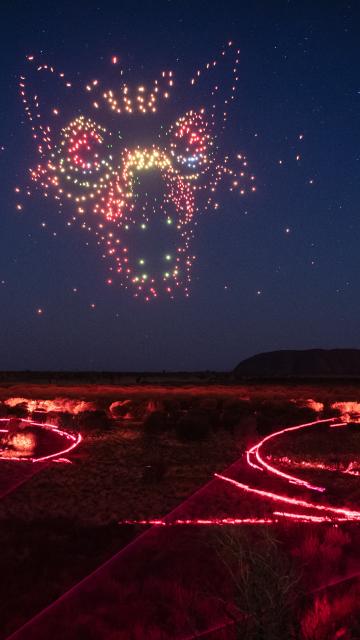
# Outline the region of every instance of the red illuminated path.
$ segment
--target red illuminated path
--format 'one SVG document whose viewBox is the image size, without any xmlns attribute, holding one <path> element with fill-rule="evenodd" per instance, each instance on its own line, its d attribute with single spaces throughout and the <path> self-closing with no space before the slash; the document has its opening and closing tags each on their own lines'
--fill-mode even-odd
<svg viewBox="0 0 360 640">
<path fill-rule="evenodd" d="M 193 637 L 201 637 L 229 622 L 219 601 L 228 597 L 226 579 L 216 585 L 217 598 L 199 590 L 194 598 L 193 585 L 205 584 L 210 575 L 217 575 L 216 555 L 204 541 L 202 526 L 180 526 L 176 525 L 246 524 L 277 523 L 287 520 L 305 523 L 359 521 L 360 513 L 356 510 L 350 510 L 341 505 L 334 506 L 327 503 L 326 488 L 311 483 L 289 470 L 285 472 L 268 462 L 262 453 L 265 442 L 302 429 L 325 429 L 330 437 L 335 422 L 328 419 L 281 430 L 261 440 L 224 473 L 220 474 L 163 519 L 155 519 L 141 522 L 155 524 L 93 573 L 71 589 L 11 636 L 11 640 L 40 640 L 50 638 L 54 640 L 76 640 L 89 630 L 100 640 L 115 636 L 117 640 L 129 640 L 136 624 L 141 637 L 152 637 L 153 630 L 159 627 L 159 610 L 161 610 L 161 634 L 154 636 L 167 640 L 183 640 Z M 179 588 L 184 590 L 182 602 L 197 603 L 192 617 L 191 606 L 187 604 L 186 616 L 182 617 L 178 601 Z"/>
</svg>

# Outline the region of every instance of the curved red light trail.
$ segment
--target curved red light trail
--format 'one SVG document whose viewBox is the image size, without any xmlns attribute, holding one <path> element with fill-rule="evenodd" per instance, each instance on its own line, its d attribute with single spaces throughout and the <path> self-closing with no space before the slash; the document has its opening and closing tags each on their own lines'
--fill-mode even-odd
<svg viewBox="0 0 360 640">
<path fill-rule="evenodd" d="M 249 493 L 260 498 L 273 501 L 285 505 L 291 505 L 294 511 L 286 511 L 279 508 L 273 511 L 269 517 L 248 517 L 240 518 L 225 517 L 195 518 L 170 520 L 164 519 L 131 520 L 121 521 L 121 524 L 136 524 L 162 526 L 191 525 L 215 525 L 220 526 L 233 525 L 276 524 L 287 519 L 307 523 L 336 523 L 352 521 L 356 522 L 360 521 L 360 511 L 316 502 L 312 500 L 291 496 L 264 488 L 259 488 L 248 482 L 243 482 L 219 473 L 214 473 L 215 478 L 222 481 L 243 492 Z M 277 479 L 307 490 L 325 494 L 327 488 L 314 485 L 299 477 L 282 471 L 273 464 L 269 464 L 262 455 L 262 449 L 264 444 L 287 433 L 321 425 L 334 426 L 346 426 L 346 423 L 335 423 L 335 419 L 319 420 L 290 427 L 279 430 L 263 438 L 245 453 L 244 460 L 253 473 L 261 471 L 261 475 L 257 473 L 257 482 L 259 478 L 263 484 L 270 475 L 274 475 Z"/>
<path fill-rule="evenodd" d="M 43 423 L 34 422 L 34 421 L 26 419 L 21 419 L 21 422 L 31 426 L 39 427 L 51 431 L 67 440 L 71 442 L 68 446 L 51 454 L 37 457 L 26 457 L 18 456 L 6 457 L 2 455 L 0 449 L 0 460 L 5 460 L 9 462 L 13 461 L 17 462 L 21 461 L 26 463 L 26 461 L 35 463 L 38 462 L 42 462 L 54 459 L 62 458 L 66 454 L 73 450 L 81 442 L 82 438 L 80 432 L 75 435 L 59 429 L 54 425 Z M 10 420 L 7 418 L 1 418 L 0 423 L 6 423 Z M 7 433 L 9 429 L 0 429 L 0 433 Z"/>
<path fill-rule="evenodd" d="M 250 457 L 254 455 L 259 465 L 259 468 L 263 468 L 272 473 L 295 484 L 301 485 L 309 489 L 324 492 L 326 488 L 313 485 L 302 479 L 292 475 L 284 473 L 272 465 L 271 465 L 264 460 L 260 453 L 261 449 L 265 443 L 285 433 L 294 431 L 308 427 L 312 427 L 316 424 L 325 424 L 331 422 L 328 420 L 322 420 L 318 421 L 315 421 L 283 429 L 267 436 L 247 451 L 247 460 L 250 461 Z"/>
</svg>

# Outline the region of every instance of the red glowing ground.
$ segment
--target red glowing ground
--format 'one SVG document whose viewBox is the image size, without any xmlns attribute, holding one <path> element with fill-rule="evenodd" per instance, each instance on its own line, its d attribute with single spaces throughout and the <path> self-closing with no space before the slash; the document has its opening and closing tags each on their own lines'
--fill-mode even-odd
<svg viewBox="0 0 360 640">
<path fill-rule="evenodd" d="M 82 438 L 80 434 L 72 434 L 58 428 L 54 425 L 43 423 L 39 423 L 29 420 L 23 419 L 19 419 L 14 427 L 12 421 L 6 418 L 1 418 L 0 424 L 3 428 L 0 429 L 0 434 L 2 438 L 0 445 L 0 460 L 38 463 L 53 460 L 58 460 L 71 451 L 79 444 Z"/>
<path fill-rule="evenodd" d="M 286 520 L 317 523 L 326 522 L 335 522 L 360 521 L 360 510 L 348 508 L 344 505 L 335 506 L 327 500 L 327 487 L 313 484 L 301 476 L 292 471 L 291 459 L 287 459 L 288 472 L 273 463 L 269 463 L 267 457 L 263 452 L 264 445 L 292 432 L 308 429 L 314 429 L 324 426 L 329 428 L 329 437 L 331 437 L 330 429 L 339 428 L 346 428 L 347 424 L 334 419 L 325 419 L 282 429 L 263 438 L 256 444 L 246 451 L 239 467 L 233 477 L 223 474 L 215 473 L 215 477 L 241 494 L 248 494 L 264 505 L 264 509 L 268 515 L 262 517 L 249 515 L 236 517 L 212 517 L 171 519 L 167 517 L 163 518 L 156 518 L 138 521 L 126 521 L 127 523 L 150 524 L 160 526 L 189 525 L 224 525 L 273 524 Z M 312 467 L 353 475 L 359 475 L 350 469 L 340 470 L 325 463 Z M 312 464 L 305 461 L 302 471 L 307 467 L 311 468 Z"/>
<path fill-rule="evenodd" d="M 136 523 L 155 525 L 145 531 L 96 570 L 50 605 L 11 636 L 12 640 L 24 640 L 45 638 L 77 640 L 84 631 L 95 629 L 96 639 L 105 640 L 111 636 L 124 640 L 131 637 L 135 618 L 142 637 L 148 637 L 147 628 L 156 629 L 155 639 L 161 637 L 182 640 L 204 636 L 212 630 L 225 628 L 229 621 L 217 599 L 210 599 L 206 592 L 198 595 L 196 601 L 197 612 L 204 613 L 198 632 L 189 634 L 188 619 L 178 618 L 179 609 L 177 577 L 182 576 L 189 596 L 194 586 L 217 566 L 196 526 L 277 524 L 296 521 L 300 523 L 339 523 L 360 520 L 360 511 L 346 507 L 339 496 L 339 503 L 334 504 L 328 490 L 327 483 L 314 482 L 289 464 L 284 471 L 274 458 L 269 459 L 268 443 L 278 441 L 288 446 L 298 432 L 308 433 L 331 439 L 337 431 L 334 420 L 321 420 L 280 430 L 263 438 L 222 474 L 216 474 L 214 478 L 164 518 L 144 519 Z M 164 617 L 171 621 L 170 630 L 158 631 L 160 601 L 165 611 Z M 189 536 L 185 525 L 193 525 L 196 531 Z M 146 608 L 139 605 L 139 592 L 146 603 Z M 338 427 L 346 433 L 347 425 Z"/>
</svg>

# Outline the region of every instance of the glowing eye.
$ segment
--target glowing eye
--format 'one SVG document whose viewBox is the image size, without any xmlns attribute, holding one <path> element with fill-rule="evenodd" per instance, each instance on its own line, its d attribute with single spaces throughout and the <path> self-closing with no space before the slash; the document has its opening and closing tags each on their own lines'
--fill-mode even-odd
<svg viewBox="0 0 360 640">
<path fill-rule="evenodd" d="M 171 153 L 176 162 L 195 172 L 199 171 L 199 166 L 208 164 L 211 159 L 209 151 L 213 144 L 210 128 L 203 112 L 201 111 L 197 113 L 191 111 L 179 118 L 170 131 L 172 140 L 170 144 L 171 148 Z"/>
</svg>

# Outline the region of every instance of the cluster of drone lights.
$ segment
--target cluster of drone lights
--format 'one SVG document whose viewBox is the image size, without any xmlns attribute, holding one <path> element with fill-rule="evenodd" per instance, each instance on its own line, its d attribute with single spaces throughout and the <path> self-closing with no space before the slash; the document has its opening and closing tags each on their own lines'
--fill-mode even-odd
<svg viewBox="0 0 360 640">
<path fill-rule="evenodd" d="M 120 91 L 109 89 L 102 94 L 102 99 L 105 100 L 110 109 L 117 114 L 129 114 L 138 113 L 144 115 L 148 113 L 157 113 L 159 98 L 167 100 L 170 96 L 170 91 L 174 84 L 174 76 L 173 71 L 162 71 L 161 80 L 156 79 L 149 90 L 144 85 L 140 85 L 134 90 L 126 83 L 122 84 Z M 90 92 L 98 87 L 99 81 L 95 80 L 86 86 L 86 90 Z M 94 101 L 93 106 L 99 109 L 99 102 Z M 122 69 L 119 74 L 123 75 Z"/>
<path fill-rule="evenodd" d="M 116 275 L 124 288 L 131 288 L 135 297 L 141 297 L 148 301 L 163 293 L 173 298 L 178 289 L 189 295 L 192 267 L 195 257 L 191 247 L 198 213 L 219 207 L 216 197 L 218 186 L 227 178 L 229 189 L 242 195 L 255 191 L 254 176 L 248 173 L 246 156 L 237 154 L 236 162 L 240 167 L 233 168 L 229 156 L 219 157 L 218 133 L 228 117 L 228 106 L 234 98 L 238 79 L 239 52 L 231 41 L 221 52 L 218 60 L 214 60 L 195 72 L 187 92 L 198 83 L 203 75 L 216 68 L 221 58 L 229 60 L 227 78 L 230 87 L 225 90 L 217 83 L 212 86 L 209 106 L 188 110 L 165 132 L 161 144 L 116 148 L 119 143 L 113 131 L 97 123 L 92 116 L 79 115 L 61 129 L 59 134 L 53 133 L 63 111 L 58 105 L 52 106 L 46 123 L 40 109 L 40 99 L 37 91 L 30 95 L 26 76 L 20 78 L 20 93 L 32 130 L 41 160 L 30 172 L 32 181 L 41 189 L 45 197 L 53 196 L 61 207 L 73 205 L 72 218 L 67 224 L 79 221 L 83 229 L 94 234 L 98 245 L 103 248 L 102 257 L 110 260 L 108 284 L 112 284 Z M 121 80 L 116 89 L 103 89 L 98 79 L 92 80 L 80 89 L 91 99 L 88 110 L 109 107 L 112 114 L 124 116 L 152 114 L 158 111 L 161 103 L 170 101 L 175 82 L 174 71 L 162 71 L 160 79 L 154 81 L 150 88 L 140 84 L 135 89 Z M 132 251 L 135 234 L 148 234 L 154 227 L 154 219 L 163 223 L 163 229 L 169 239 L 169 249 L 157 261 Z M 163 187 L 161 200 L 141 193 L 141 174 L 152 171 L 159 173 Z M 62 85 L 66 91 L 72 91 L 77 83 L 67 81 L 64 72 L 58 73 L 52 66 L 45 64 L 37 65 L 33 55 L 26 57 L 36 72 L 52 74 Z M 114 55 L 111 62 L 117 66 L 120 60 Z M 217 97 L 222 88 L 223 92 L 219 107 Z M 20 211 L 24 206 L 18 203 L 17 207 Z M 120 80 L 124 71 L 119 69 Z"/>
<path fill-rule="evenodd" d="M 22 428 L 29 427 L 27 428 L 37 427 L 54 433 L 62 438 L 66 443 L 65 447 L 50 454 L 36 457 L 35 456 L 31 457 L 19 455 L 6 456 L 0 449 L 0 460 L 13 461 L 20 462 L 27 461 L 35 463 L 48 461 L 52 460 L 57 461 L 61 460 L 64 455 L 69 453 L 73 450 L 80 444 L 82 437 L 80 433 L 74 434 L 61 430 L 56 426 L 51 424 L 34 422 L 34 421 L 27 419 L 19 419 Z M 0 421 L 5 426 L 9 422 L 9 418 L 1 418 Z M 9 429 L 5 428 L 0 430 L 0 433 L 5 434 L 9 433 Z"/>
<path fill-rule="evenodd" d="M 269 500 L 278 504 L 291 506 L 292 511 L 286 511 L 278 507 L 269 517 L 223 517 L 174 519 L 168 518 L 133 520 L 124 520 L 119 524 L 135 524 L 161 526 L 200 525 L 206 526 L 213 525 L 219 526 L 276 524 L 288 520 L 307 523 L 327 523 L 360 522 L 360 511 L 317 502 L 284 494 L 253 486 L 222 474 L 214 473 L 216 478 L 242 492 L 246 492 L 261 499 Z M 285 473 L 273 464 L 269 464 L 264 458 L 262 451 L 263 446 L 268 442 L 288 433 L 321 425 L 334 426 L 347 426 L 335 422 L 334 419 L 325 419 L 282 429 L 264 438 L 246 452 L 244 460 L 253 470 L 266 472 L 261 475 L 260 480 L 264 481 L 271 474 L 291 485 L 318 493 L 325 494 L 325 488 L 313 485 L 303 479 L 292 474 Z M 338 470 L 332 467 L 333 471 Z"/>
</svg>

